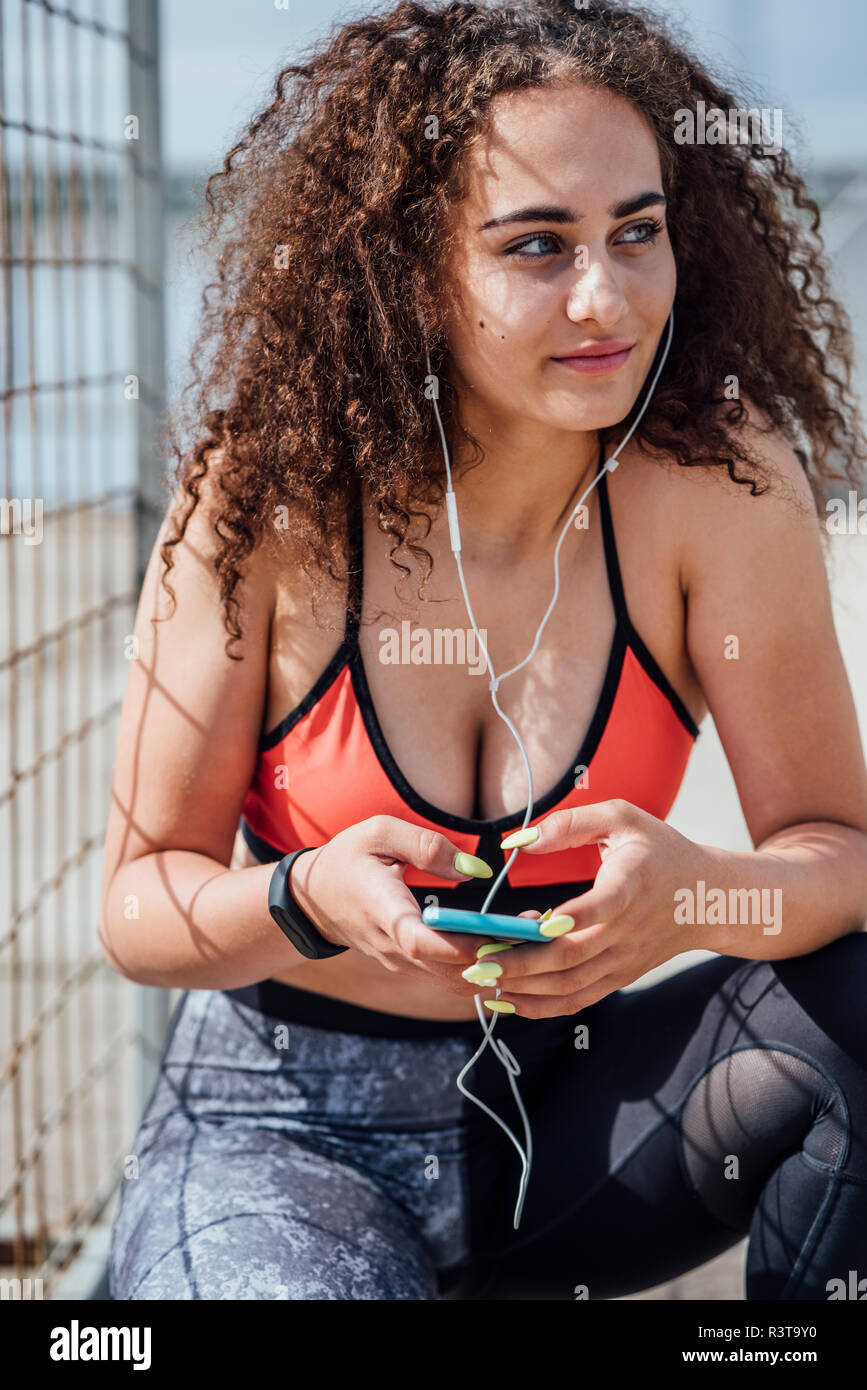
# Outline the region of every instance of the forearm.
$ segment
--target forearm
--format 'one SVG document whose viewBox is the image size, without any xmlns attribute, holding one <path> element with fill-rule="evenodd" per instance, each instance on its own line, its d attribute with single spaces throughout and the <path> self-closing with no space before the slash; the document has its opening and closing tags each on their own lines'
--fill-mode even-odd
<svg viewBox="0 0 867 1390">
<path fill-rule="evenodd" d="M 685 915 L 686 949 L 698 948 L 748 959 L 767 960 L 787 958 L 811 952 L 847 933 L 864 929 L 867 916 L 867 835 L 855 828 L 830 822 L 811 822 L 785 828 L 749 852 L 734 852 L 701 845 L 704 858 L 703 882 L 684 885 L 694 895 L 683 894 L 676 909 Z M 687 919 L 691 909 L 694 922 Z"/>
<path fill-rule="evenodd" d="M 291 969 L 304 960 L 269 915 L 267 899 L 273 863 L 235 870 L 203 854 L 182 850 L 159 851 L 126 863 L 115 875 L 104 899 L 99 934 L 104 952 L 115 970 L 138 983 L 173 988 L 214 989 L 240 987 Z"/>
</svg>

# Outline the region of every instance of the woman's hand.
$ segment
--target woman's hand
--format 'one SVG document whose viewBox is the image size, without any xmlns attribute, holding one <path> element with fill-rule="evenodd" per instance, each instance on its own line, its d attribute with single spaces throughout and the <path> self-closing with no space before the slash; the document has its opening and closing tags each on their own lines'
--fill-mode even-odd
<svg viewBox="0 0 867 1390">
<path fill-rule="evenodd" d="M 407 865 L 448 880 L 464 882 L 473 877 L 492 877 L 493 870 L 478 859 L 461 851 L 445 835 L 388 815 L 378 815 L 343 830 L 322 847 L 299 856 L 291 866 L 290 887 L 295 900 L 329 942 L 350 947 L 378 961 L 388 971 L 419 977 L 452 993 L 472 996 L 479 988 L 462 979 L 462 970 L 476 963 L 479 946 L 496 938 L 438 932 L 424 924 L 417 901 L 402 877 Z"/>
<path fill-rule="evenodd" d="M 675 893 L 680 888 L 693 887 L 709 868 L 703 849 L 657 818 L 627 802 L 612 800 L 580 808 L 555 812 L 539 823 L 540 837 L 520 852 L 540 855 L 596 842 L 602 859 L 593 887 L 585 894 L 561 903 L 550 918 L 567 915 L 575 920 L 574 928 L 546 945 L 528 944 L 487 959 L 501 962 L 498 1001 L 512 1003 L 520 1016 L 539 1018 L 571 1014 L 634 982 L 648 971 L 683 951 L 702 948 L 701 928 L 675 923 Z"/>
</svg>

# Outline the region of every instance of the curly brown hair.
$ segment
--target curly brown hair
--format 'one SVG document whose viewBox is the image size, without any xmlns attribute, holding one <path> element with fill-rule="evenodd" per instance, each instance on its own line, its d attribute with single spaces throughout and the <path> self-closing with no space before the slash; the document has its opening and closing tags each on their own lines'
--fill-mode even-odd
<svg viewBox="0 0 867 1390">
<path fill-rule="evenodd" d="M 268 106 L 255 116 L 205 187 L 204 247 L 222 233 L 216 279 L 203 292 L 203 322 L 192 352 L 193 372 L 165 436 L 177 460 L 178 505 L 161 548 L 164 587 L 175 601 L 167 575 L 210 466 L 219 499 L 215 564 L 230 644 L 242 636 L 237 590 L 246 560 L 278 514 L 298 540 L 317 595 L 326 579 L 345 578 L 347 530 L 366 486 L 392 544 L 391 562 L 407 575 L 411 569 L 396 558 L 420 505 L 441 507 L 444 493 L 439 436 L 425 388 L 426 366 L 417 310 L 425 316 L 446 436 L 459 432 L 479 457 L 481 446 L 459 420 L 457 393 L 448 381 L 442 277 L 452 249 L 447 226 L 449 208 L 466 193 L 466 151 L 486 133 L 492 100 L 503 92 L 582 81 L 618 93 L 642 112 L 658 143 L 678 277 L 673 349 L 635 439 L 685 465 L 719 466 L 756 493 L 763 468 L 737 431 L 747 398 L 795 447 L 818 501 L 830 477 L 856 482 L 867 451 L 851 386 L 852 351 L 848 317 L 832 296 L 819 233 L 819 210 L 785 152 L 766 143 L 676 144 L 676 113 L 699 103 L 728 110 L 745 104 L 713 80 L 655 14 L 599 0 L 577 9 L 569 0 L 484 5 L 455 0 L 435 7 L 404 0 L 384 12 L 342 25 L 304 62 L 281 68 Z M 178 443 L 185 406 L 194 423 L 189 448 Z M 742 400 L 725 398 L 725 377 L 736 372 Z M 426 556 L 429 577 L 434 561 L 423 547 L 406 542 L 406 552 Z"/>
</svg>

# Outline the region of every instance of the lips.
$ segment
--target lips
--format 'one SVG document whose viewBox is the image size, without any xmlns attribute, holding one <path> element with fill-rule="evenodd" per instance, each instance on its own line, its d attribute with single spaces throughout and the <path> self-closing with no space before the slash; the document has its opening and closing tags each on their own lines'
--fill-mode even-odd
<svg viewBox="0 0 867 1390">
<path fill-rule="evenodd" d="M 627 361 L 635 344 L 624 340 L 601 340 L 597 342 L 585 345 L 568 355 L 551 359 L 575 371 L 589 374 L 615 371 Z"/>
<path fill-rule="evenodd" d="M 557 357 L 553 360 L 568 360 L 572 358 L 599 357 L 618 354 L 631 348 L 635 344 L 627 340 L 616 340 L 612 339 L 593 342 Z"/>
</svg>

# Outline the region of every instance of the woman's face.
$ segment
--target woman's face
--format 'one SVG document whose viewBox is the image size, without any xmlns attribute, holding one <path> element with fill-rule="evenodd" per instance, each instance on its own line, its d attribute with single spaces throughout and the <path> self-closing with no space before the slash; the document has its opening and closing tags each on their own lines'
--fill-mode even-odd
<svg viewBox="0 0 867 1390">
<path fill-rule="evenodd" d="M 502 435 L 503 425 L 531 419 L 556 430 L 589 431 L 616 424 L 627 415 L 642 388 L 674 299 L 677 269 L 666 230 L 661 171 L 654 136 L 638 111 L 618 95 L 582 85 L 504 94 L 494 101 L 491 133 L 469 153 L 469 196 L 454 207 L 457 253 L 447 269 L 452 297 L 449 313 L 450 378 L 460 390 L 469 427 Z M 589 348 L 593 353 L 571 364 L 557 360 Z"/>
</svg>

